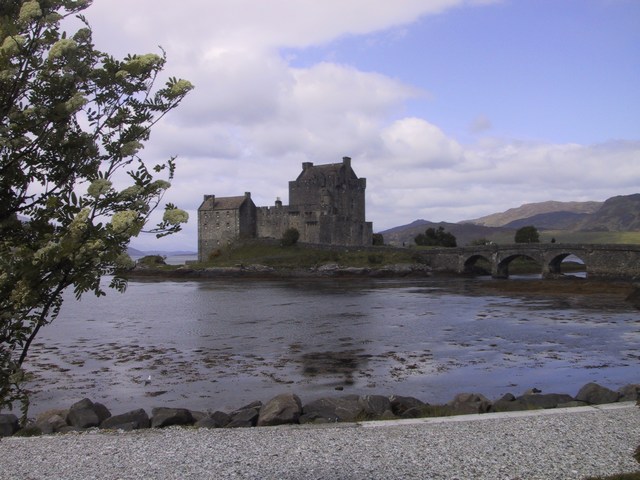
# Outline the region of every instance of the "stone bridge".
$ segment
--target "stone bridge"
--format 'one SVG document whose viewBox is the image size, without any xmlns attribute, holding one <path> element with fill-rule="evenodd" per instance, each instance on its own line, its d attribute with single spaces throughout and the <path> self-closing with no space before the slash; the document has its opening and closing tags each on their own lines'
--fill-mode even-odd
<svg viewBox="0 0 640 480">
<path fill-rule="evenodd" d="M 588 278 L 601 278 L 640 281 L 640 244 L 591 244 L 533 243 L 531 244 L 491 245 L 420 250 L 418 254 L 434 271 L 462 273 L 472 273 L 477 261 L 483 259 L 490 263 L 492 276 L 498 278 L 508 278 L 510 262 L 519 257 L 529 258 L 541 265 L 541 273 L 543 277 L 552 277 L 562 274 L 562 263 L 565 258 L 571 255 L 578 257 L 585 265 Z"/>
</svg>

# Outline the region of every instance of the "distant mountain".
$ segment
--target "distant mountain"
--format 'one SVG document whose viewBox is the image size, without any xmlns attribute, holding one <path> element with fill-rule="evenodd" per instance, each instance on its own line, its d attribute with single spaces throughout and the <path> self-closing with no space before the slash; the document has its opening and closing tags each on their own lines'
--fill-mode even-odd
<svg viewBox="0 0 640 480">
<path fill-rule="evenodd" d="M 640 194 L 631 194 L 633 195 L 618 196 L 607 199 L 597 211 L 591 215 L 587 216 L 577 229 L 585 231 L 640 231 Z"/>
<path fill-rule="evenodd" d="M 433 225 L 433 223 L 423 219 L 419 219 L 409 224 L 391 228 L 379 233 L 383 233 L 386 235 L 393 235 L 397 233 L 400 233 L 408 229 L 412 230 L 417 228 L 421 231 L 427 228 L 422 226 L 427 225 Z"/>
<path fill-rule="evenodd" d="M 490 239 L 497 234 L 503 234 L 508 231 L 512 236 L 514 230 L 509 228 L 502 228 L 488 227 L 479 225 L 441 222 L 436 223 L 423 220 L 417 220 L 409 224 L 396 227 L 380 232 L 383 236 L 386 245 L 403 246 L 415 245 L 415 238 L 419 233 L 424 233 L 427 228 L 435 228 L 442 227 L 448 232 L 452 233 L 456 238 L 458 246 L 463 246 L 481 238 Z"/>
<path fill-rule="evenodd" d="M 130 257 L 141 257 L 146 255 L 146 253 L 144 252 L 131 247 L 128 247 L 127 251 Z"/>
<path fill-rule="evenodd" d="M 504 212 L 492 214 L 478 219 L 468 220 L 461 222 L 492 227 L 499 227 L 506 226 L 513 222 L 543 214 L 561 212 L 577 214 L 591 214 L 596 212 L 604 203 L 592 201 L 586 202 L 568 202 L 548 201 L 546 202 L 524 204 L 519 207 L 510 209 Z"/>
<path fill-rule="evenodd" d="M 456 224 L 443 222 L 436 223 L 421 219 L 406 225 L 395 227 L 381 232 L 387 245 L 414 245 L 414 237 L 430 227 L 437 228 L 441 226 L 456 237 L 459 247 L 480 239 L 494 240 L 498 242 L 512 239 L 516 230 L 524 226 L 532 225 L 541 230 L 555 230 L 569 232 L 629 232 L 640 231 L 640 194 L 612 197 L 603 202 L 562 202 L 552 201 L 528 204 L 502 212 L 472 220 L 464 221 Z"/>
<path fill-rule="evenodd" d="M 515 220 L 503 226 L 516 229 L 526 226 L 532 225 L 539 229 L 556 230 L 575 230 L 588 218 L 590 214 L 584 213 L 578 213 L 564 211 L 554 212 L 538 214 L 527 218 Z"/>
</svg>

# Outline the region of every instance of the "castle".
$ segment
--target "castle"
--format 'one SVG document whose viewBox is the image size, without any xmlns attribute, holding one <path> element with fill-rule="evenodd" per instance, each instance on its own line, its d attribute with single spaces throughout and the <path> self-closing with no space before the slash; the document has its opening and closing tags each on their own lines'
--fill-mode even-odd
<svg viewBox="0 0 640 480">
<path fill-rule="evenodd" d="M 289 206 L 283 205 L 279 198 L 272 207 L 255 207 L 249 191 L 242 196 L 228 197 L 218 197 L 206 194 L 198 210 L 198 260 L 203 262 L 208 260 L 212 252 L 239 239 L 264 238 L 281 239 L 286 229 L 295 228 L 299 233 L 299 241 L 304 243 L 351 246 L 366 246 L 372 244 L 372 222 L 365 222 L 365 197 L 366 179 L 358 178 L 351 166 L 351 158 L 343 157 L 343 163 L 318 165 L 308 162 L 302 163 L 302 171 L 296 180 L 289 182 Z"/>
</svg>

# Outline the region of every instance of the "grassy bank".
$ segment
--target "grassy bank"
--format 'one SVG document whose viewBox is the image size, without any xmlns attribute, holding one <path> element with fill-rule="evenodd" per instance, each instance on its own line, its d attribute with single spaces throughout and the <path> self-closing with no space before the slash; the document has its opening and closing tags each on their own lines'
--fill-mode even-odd
<svg viewBox="0 0 640 480">
<path fill-rule="evenodd" d="M 320 248 L 312 248 L 302 245 L 282 246 L 274 242 L 251 241 L 237 244 L 215 251 L 211 256 L 208 262 L 196 265 L 203 267 L 230 267 L 238 265 L 245 265 L 258 264 L 276 268 L 311 268 L 326 264 L 334 263 L 351 267 L 376 267 L 400 263 L 414 263 L 418 261 L 411 250 L 386 249 L 382 248 L 373 250 L 354 247 L 324 249 Z"/>
</svg>

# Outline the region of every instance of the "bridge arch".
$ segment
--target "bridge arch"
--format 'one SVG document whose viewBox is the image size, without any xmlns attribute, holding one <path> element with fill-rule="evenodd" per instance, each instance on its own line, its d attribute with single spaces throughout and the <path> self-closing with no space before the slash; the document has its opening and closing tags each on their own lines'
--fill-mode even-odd
<svg viewBox="0 0 640 480">
<path fill-rule="evenodd" d="M 578 253 L 571 251 L 564 251 L 560 252 L 549 252 L 545 257 L 545 263 L 543 271 L 543 275 L 548 276 L 552 276 L 563 275 L 562 264 L 567 257 L 573 256 L 579 259 L 584 264 L 586 272 L 587 267 L 587 263 L 580 253 Z"/>
<path fill-rule="evenodd" d="M 463 273 L 467 274 L 484 275 L 490 275 L 492 268 L 492 260 L 485 255 L 481 254 L 475 254 L 470 256 L 464 261 L 463 266 Z"/>
<path fill-rule="evenodd" d="M 512 253 L 508 254 L 502 258 L 497 259 L 492 274 L 495 278 L 509 278 L 509 266 L 511 262 L 518 258 L 522 258 L 534 261 L 541 266 L 541 269 L 544 268 L 544 265 L 540 258 L 534 255 L 530 255 L 525 253 Z"/>
</svg>

